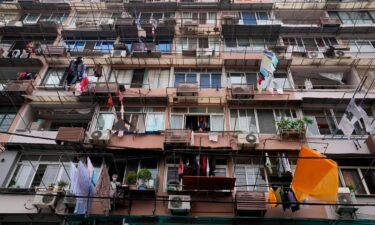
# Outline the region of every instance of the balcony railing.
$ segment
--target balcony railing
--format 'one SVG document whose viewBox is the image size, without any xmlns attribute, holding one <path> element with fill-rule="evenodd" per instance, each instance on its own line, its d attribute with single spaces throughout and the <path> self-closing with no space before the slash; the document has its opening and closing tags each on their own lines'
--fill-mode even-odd
<svg viewBox="0 0 375 225">
<path fill-rule="evenodd" d="M 191 130 L 187 129 L 169 129 L 165 130 L 165 144 L 184 144 L 189 145 L 191 140 Z"/>
<path fill-rule="evenodd" d="M 250 99 L 254 98 L 254 88 L 255 90 L 254 84 L 232 84 L 231 89 L 231 94 L 232 98 L 245 99 Z"/>
<path fill-rule="evenodd" d="M 18 94 L 22 95 L 23 94 L 28 95 L 32 94 L 33 90 L 34 90 L 33 81 L 31 80 L 13 80 L 15 81 L 11 81 L 5 85 L 3 85 L 0 88 L 4 88 L 4 91 Z"/>
<path fill-rule="evenodd" d="M 341 20 L 339 18 L 327 17 L 320 17 L 320 21 L 321 25 L 326 26 L 340 26 L 341 24 Z"/>
<path fill-rule="evenodd" d="M 86 93 L 91 92 L 98 94 L 104 94 L 113 93 L 117 93 L 119 88 L 117 83 L 115 82 L 92 82 L 94 83 L 89 83 L 87 90 L 85 91 Z"/>
<path fill-rule="evenodd" d="M 177 94 L 177 96 L 194 96 L 198 95 L 199 88 L 198 83 L 178 83 L 176 92 Z"/>
<path fill-rule="evenodd" d="M 154 44 L 156 43 L 133 43 L 132 46 L 132 52 L 133 56 L 138 57 L 161 57 L 161 51 L 156 47 L 158 46 Z"/>
<path fill-rule="evenodd" d="M 257 216 L 264 216 L 266 211 L 266 202 L 265 193 L 263 192 L 237 192 L 235 197 L 236 199 L 236 210 L 238 215 Z"/>
</svg>

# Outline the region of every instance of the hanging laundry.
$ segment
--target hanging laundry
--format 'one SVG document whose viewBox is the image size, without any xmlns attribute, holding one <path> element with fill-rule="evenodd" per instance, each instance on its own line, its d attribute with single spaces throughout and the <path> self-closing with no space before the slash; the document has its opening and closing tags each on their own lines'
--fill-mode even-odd
<svg viewBox="0 0 375 225">
<path fill-rule="evenodd" d="M 209 158 L 209 176 L 215 176 L 216 164 L 216 158 L 212 156 L 212 157 Z"/>
<path fill-rule="evenodd" d="M 292 173 L 292 172 L 289 160 L 285 155 L 285 153 L 282 153 L 281 156 L 282 163 L 284 171 L 283 170 L 284 174 L 289 175 L 293 174 Z"/>
<path fill-rule="evenodd" d="M 292 187 L 294 191 L 296 197 L 299 201 L 303 201 L 306 197 L 310 196 L 318 199 L 324 201 L 332 202 L 336 202 L 339 183 L 338 180 L 338 169 L 337 164 L 335 161 L 328 159 L 322 154 L 306 146 L 302 146 L 294 175 L 292 182 Z M 305 157 L 314 157 L 313 159 L 303 158 Z"/>
<path fill-rule="evenodd" d="M 182 159 L 180 159 L 178 167 L 178 173 L 179 179 L 181 182 L 182 177 L 183 179 L 184 169 L 184 164 Z"/>
<path fill-rule="evenodd" d="M 286 189 L 281 189 L 281 197 L 283 209 L 285 211 L 286 209 L 290 209 L 291 205 L 289 201 L 289 199 L 288 190 Z"/>
<path fill-rule="evenodd" d="M 277 191 L 274 191 L 276 199 L 277 199 L 277 202 L 281 203 L 282 201 L 281 193 L 282 195 L 281 187 L 279 187 L 275 190 Z"/>
<path fill-rule="evenodd" d="M 91 183 L 89 180 L 89 174 L 87 169 L 84 164 L 80 161 L 78 164 L 76 176 L 77 182 L 76 191 L 73 193 L 77 196 L 80 196 L 80 198 L 77 198 L 74 213 L 79 214 L 83 214 L 87 213 L 90 203 L 90 201 L 86 197 L 90 197 L 93 193 L 90 192 L 91 187 Z"/>
<path fill-rule="evenodd" d="M 111 94 L 108 94 L 108 101 L 107 102 L 109 107 L 113 107 L 113 99 Z"/>
<path fill-rule="evenodd" d="M 76 193 L 77 191 L 77 181 L 78 183 L 77 176 L 77 169 L 75 165 L 74 166 L 73 162 L 70 162 L 70 189 L 69 189 L 71 193 Z"/>
<path fill-rule="evenodd" d="M 207 156 L 203 154 L 200 158 L 201 162 L 200 165 L 201 165 L 200 170 L 200 176 L 207 176 Z"/>
<path fill-rule="evenodd" d="M 89 157 L 87 157 L 87 166 L 89 174 L 89 179 L 91 183 L 95 186 L 96 183 L 98 178 L 97 177 L 96 173 L 94 169 L 94 167 Z"/>
<path fill-rule="evenodd" d="M 108 168 L 105 163 L 104 160 L 101 167 L 101 172 L 95 189 L 96 195 L 100 197 L 104 197 L 105 198 L 101 198 L 100 201 L 102 205 L 105 212 L 108 213 L 110 209 L 110 195 L 111 187 L 110 178 L 108 172 Z"/>
<path fill-rule="evenodd" d="M 88 83 L 89 81 L 88 76 L 85 76 L 80 83 L 80 91 L 83 92 L 88 88 Z"/>
<path fill-rule="evenodd" d="M 284 172 L 284 170 L 281 157 L 280 158 L 280 153 L 277 154 L 277 160 L 276 158 L 277 162 L 277 171 L 278 177 L 282 177 L 282 176 Z"/>
<path fill-rule="evenodd" d="M 272 173 L 272 165 L 270 159 L 267 152 L 266 154 L 265 152 L 265 162 L 264 164 L 270 176 Z"/>
<path fill-rule="evenodd" d="M 295 196 L 295 194 L 292 189 L 289 189 L 288 187 L 288 198 L 291 205 L 291 208 L 292 212 L 298 211 L 300 209 L 298 201 Z"/>
<path fill-rule="evenodd" d="M 352 98 L 349 103 L 346 109 L 346 111 L 350 112 L 353 116 L 352 120 L 353 122 L 353 123 L 358 120 L 362 118 L 362 115 L 358 107 L 355 102 L 355 98 Z"/>
<path fill-rule="evenodd" d="M 195 171 L 195 175 L 198 176 L 200 175 L 200 156 L 198 155 L 195 156 L 194 165 Z"/>
<path fill-rule="evenodd" d="M 190 145 L 193 146 L 194 144 L 194 132 L 192 129 L 191 134 L 190 141 Z"/>
<path fill-rule="evenodd" d="M 98 81 L 101 76 L 102 78 L 103 73 L 103 67 L 100 65 L 96 65 L 94 69 L 94 76 L 98 78 Z"/>
<path fill-rule="evenodd" d="M 208 133 L 209 141 L 213 142 L 217 142 L 218 140 L 218 134 L 216 133 Z"/>
<path fill-rule="evenodd" d="M 352 122 L 348 119 L 346 114 L 344 114 L 340 121 L 339 125 L 338 123 L 338 128 L 345 134 L 343 135 L 350 137 L 352 134 L 354 130 L 354 126 Z"/>
<path fill-rule="evenodd" d="M 359 106 L 358 109 L 360 112 L 365 126 L 366 132 L 373 133 L 373 130 L 372 125 L 373 119 L 372 119 L 368 116 L 366 112 L 363 108 Z"/>
<path fill-rule="evenodd" d="M 274 202 L 278 202 L 274 191 L 272 187 L 269 187 L 269 192 L 268 201 L 271 202 L 270 207 L 273 208 L 277 206 L 277 203 Z"/>
</svg>

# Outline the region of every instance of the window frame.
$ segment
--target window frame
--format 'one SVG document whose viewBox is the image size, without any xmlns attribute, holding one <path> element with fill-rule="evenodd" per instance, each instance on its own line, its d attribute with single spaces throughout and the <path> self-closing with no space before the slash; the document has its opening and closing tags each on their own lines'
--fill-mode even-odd
<svg viewBox="0 0 375 225">
<path fill-rule="evenodd" d="M 63 86 L 64 83 L 66 79 L 65 74 L 65 68 L 55 67 L 51 67 L 53 68 L 48 68 L 48 69 L 44 75 L 41 84 L 45 87 L 50 87 L 54 88 L 55 87 L 59 87 Z M 50 72 L 52 69 L 54 74 L 55 72 L 58 79 L 59 79 L 59 83 L 57 84 L 46 84 L 51 74 Z M 61 71 L 62 76 L 60 78 L 59 75 Z"/>
<path fill-rule="evenodd" d="M 368 188 L 366 181 L 363 176 L 364 175 L 362 172 L 363 169 L 367 170 L 367 169 L 371 170 L 375 170 L 375 167 L 370 167 L 372 168 L 367 167 L 363 167 L 347 166 L 339 166 L 339 180 L 340 184 L 338 184 L 343 186 L 341 187 L 346 187 L 346 185 L 344 177 L 342 171 L 342 169 L 350 170 L 354 170 L 356 171 L 358 175 L 365 192 L 367 193 L 363 194 L 354 194 L 357 196 L 375 196 L 375 192 L 374 194 L 371 194 Z"/>
<path fill-rule="evenodd" d="M 17 112 L 14 112 L 10 110 L 3 110 L 1 107 L 0 110 L 0 115 L 3 117 L 0 117 L 0 131 L 7 132 L 9 130 L 17 115 Z M 8 125 L 3 123 L 10 119 L 10 124 Z M 9 118 L 9 116 L 13 116 L 13 118 Z M 8 128 L 4 129 L 6 125 L 7 127 Z"/>
<path fill-rule="evenodd" d="M 176 81 L 176 75 L 180 76 L 184 76 L 184 81 L 179 83 L 190 83 L 187 78 L 190 74 L 190 76 L 194 76 L 195 74 L 195 82 L 191 82 L 193 83 L 197 83 L 200 89 L 201 88 L 208 88 L 212 89 L 217 88 L 221 88 L 223 87 L 222 72 L 223 71 L 217 72 L 213 72 L 208 70 L 202 71 L 196 71 L 189 69 L 188 70 L 190 71 L 183 71 L 185 72 L 178 71 L 174 71 L 173 79 L 174 77 L 173 83 L 173 87 L 176 88 L 177 88 L 178 84 Z M 202 87 L 201 82 L 201 78 L 202 74 L 204 76 L 209 76 L 209 87 Z M 213 86 L 214 81 L 213 83 L 215 77 L 219 77 L 221 79 L 216 79 L 220 81 L 220 82 L 219 86 Z"/>
<path fill-rule="evenodd" d="M 226 131 L 226 119 L 225 117 L 226 113 L 224 108 L 218 107 L 213 107 L 215 108 L 219 108 L 223 110 L 221 113 L 215 112 L 209 112 L 209 108 L 213 108 L 212 107 L 200 106 L 202 107 L 174 107 L 170 109 L 170 113 L 169 128 L 171 128 L 172 116 L 182 116 L 182 124 L 181 128 L 175 128 L 178 129 L 185 129 L 186 125 L 186 116 L 208 116 L 210 117 L 210 121 L 209 126 L 210 131 L 205 132 L 205 131 L 200 132 L 200 133 L 217 132 L 221 132 Z M 212 128 L 212 117 L 215 116 L 222 116 L 223 118 L 223 130 L 219 131 L 215 131 L 211 130 Z M 205 112 L 190 112 L 190 108 L 205 108 Z M 186 112 L 172 112 L 172 109 L 177 109 L 175 108 L 186 109 L 187 109 Z M 176 127 L 178 126 L 173 126 Z"/>
</svg>

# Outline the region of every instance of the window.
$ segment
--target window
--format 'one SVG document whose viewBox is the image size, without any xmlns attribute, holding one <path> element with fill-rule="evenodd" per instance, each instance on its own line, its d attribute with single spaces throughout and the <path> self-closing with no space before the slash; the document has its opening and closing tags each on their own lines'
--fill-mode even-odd
<svg viewBox="0 0 375 225">
<path fill-rule="evenodd" d="M 41 15 L 42 14 L 36 13 L 30 13 L 29 15 L 28 13 L 23 21 L 24 24 L 36 24 L 38 21 Z"/>
<path fill-rule="evenodd" d="M 339 174 L 341 186 L 345 186 L 350 185 L 353 187 L 355 194 L 360 195 L 374 195 L 375 193 L 375 168 L 370 168 L 368 171 L 368 168 L 356 168 L 350 167 L 346 168 L 341 166 L 340 170 L 340 174 Z"/>
<path fill-rule="evenodd" d="M 253 132 L 257 133 L 258 130 L 255 115 L 255 110 L 253 109 L 230 109 L 230 122 L 231 130 L 236 131 L 248 132 L 247 133 Z"/>
<path fill-rule="evenodd" d="M 126 183 L 125 179 L 128 173 L 132 171 L 136 173 L 137 174 L 140 169 L 148 169 L 151 173 L 151 178 L 148 183 L 149 184 L 145 184 L 150 188 L 155 188 L 157 184 L 158 174 L 158 159 L 156 158 L 146 158 L 146 157 L 139 160 L 140 159 L 133 159 L 135 160 L 130 159 L 126 161 L 123 177 L 123 182 Z M 137 180 L 138 184 L 140 184 L 141 180 Z M 122 176 L 120 173 L 119 177 L 121 178 Z M 121 179 L 118 180 L 121 181 Z"/>
<path fill-rule="evenodd" d="M 125 120 L 131 124 L 131 132 L 135 131 L 139 133 L 158 132 L 164 130 L 165 125 L 165 108 L 157 107 L 127 107 L 123 110 L 125 111 L 124 116 Z"/>
<path fill-rule="evenodd" d="M 99 113 L 96 123 L 95 130 L 111 130 L 113 126 L 115 118 L 115 115 L 112 113 Z"/>
<path fill-rule="evenodd" d="M 180 182 L 178 174 L 178 170 L 179 160 L 181 159 L 185 165 L 184 168 L 184 175 L 189 176 L 209 176 L 210 174 L 209 167 L 210 163 L 214 161 L 215 165 L 216 163 L 215 169 L 211 174 L 212 176 L 221 177 L 228 177 L 227 170 L 227 159 L 225 158 L 207 156 L 207 166 L 206 171 L 202 173 L 201 168 L 197 168 L 195 162 L 198 156 L 199 155 L 177 155 L 174 157 L 168 156 L 165 163 L 166 167 L 165 172 L 164 187 L 165 191 L 172 187 L 175 191 L 175 184 Z M 179 186 L 177 190 L 182 190 L 181 186 Z M 201 160 L 203 154 L 201 154 L 199 158 Z M 189 162 L 189 165 L 186 163 Z"/>
<path fill-rule="evenodd" d="M 17 164 L 16 169 L 10 182 L 9 183 L 8 187 L 20 188 L 41 187 L 47 187 L 52 184 L 56 184 L 60 181 L 70 182 L 69 178 L 66 171 L 69 171 L 69 165 L 64 162 L 59 162 L 59 156 L 29 156 L 23 155 L 20 160 Z"/>
<path fill-rule="evenodd" d="M 334 37 L 320 37 L 312 38 L 292 37 L 282 37 L 284 45 L 292 46 L 293 47 L 292 51 L 296 52 L 313 51 L 319 51 L 323 52 L 327 50 L 325 49 L 331 46 L 339 46 L 339 44 L 336 38 Z"/>
<path fill-rule="evenodd" d="M 237 191 L 259 191 L 266 192 L 268 189 L 268 181 L 266 172 L 263 165 L 260 165 L 259 159 L 247 159 L 245 160 L 239 160 L 239 162 L 235 162 L 235 167 L 236 187 Z"/>
<path fill-rule="evenodd" d="M 282 87 L 283 89 L 286 88 L 291 88 L 291 87 L 288 77 L 287 73 L 274 73 L 274 78 L 273 80 L 277 87 Z"/>
<path fill-rule="evenodd" d="M 12 20 L 16 20 L 17 17 L 17 13 L 5 12 L 0 12 L 0 23 L 4 23 L 4 25 L 10 21 Z"/>
<path fill-rule="evenodd" d="M 209 48 L 216 52 L 220 52 L 220 41 L 218 38 L 206 37 L 202 38 L 188 37 L 182 37 L 177 39 L 177 43 L 176 50 L 177 52 L 181 52 L 184 50 L 188 50 L 193 51 L 197 49 L 198 48 Z"/>
<path fill-rule="evenodd" d="M 51 14 L 42 14 L 40 17 L 39 21 L 42 22 L 54 22 L 58 24 L 61 24 L 65 22 L 68 17 L 68 14 L 62 13 L 55 13 Z"/>
<path fill-rule="evenodd" d="M 245 84 L 254 85 L 254 89 L 256 89 L 258 82 L 258 73 L 246 72 L 231 72 L 227 73 L 227 81 L 228 87 L 231 87 L 231 85 L 236 84 Z"/>
<path fill-rule="evenodd" d="M 225 41 L 225 51 L 230 52 L 262 52 L 267 46 L 271 46 L 275 44 L 276 42 L 274 39 L 270 40 L 262 38 L 246 37 L 239 37 L 235 38 L 226 38 Z"/>
<path fill-rule="evenodd" d="M 366 40 L 349 40 L 350 51 L 352 52 L 365 53 L 371 53 L 375 52 L 375 48 L 373 44 L 373 42 Z"/>
<path fill-rule="evenodd" d="M 270 20 L 270 16 L 268 12 L 241 12 L 240 15 L 240 24 L 250 25 L 255 24 L 260 24 L 264 23 L 264 21 Z"/>
<path fill-rule="evenodd" d="M 224 111 L 222 108 L 206 107 L 191 107 L 189 108 L 172 108 L 170 123 L 170 128 L 175 129 L 191 129 L 195 131 L 224 131 Z"/>
<path fill-rule="evenodd" d="M 85 48 L 86 42 L 84 41 L 66 41 L 65 44 L 66 48 L 70 51 L 76 52 L 80 52 L 84 50 Z"/>
<path fill-rule="evenodd" d="M 262 109 L 258 109 L 260 110 L 257 110 L 258 115 L 259 129 L 260 133 L 276 133 L 276 128 L 274 122 L 274 117 L 273 110 Z"/>
<path fill-rule="evenodd" d="M 330 17 L 337 18 L 339 18 L 343 24 L 350 24 L 348 25 L 357 24 L 372 24 L 373 22 L 373 20 L 370 15 L 369 12 L 363 11 L 350 11 L 344 12 L 346 11 L 342 11 L 338 12 L 329 12 Z"/>
<path fill-rule="evenodd" d="M 183 22 L 189 20 L 198 21 L 199 24 L 216 24 L 217 14 L 216 12 L 203 12 L 199 13 L 191 12 L 183 12 L 182 15 Z"/>
<path fill-rule="evenodd" d="M 52 68 L 48 70 L 44 77 L 43 81 L 43 85 L 46 86 L 52 86 L 50 87 L 58 86 L 62 86 L 64 81 L 64 73 L 65 69 L 59 68 Z"/>
<path fill-rule="evenodd" d="M 179 68 L 175 69 L 175 77 L 174 86 L 177 87 L 179 83 L 198 83 L 201 88 L 221 88 L 221 69 L 205 69 L 207 68 L 199 69 L 177 69 Z"/>
<path fill-rule="evenodd" d="M 16 115 L 16 112 L 10 112 L 12 111 L 6 112 L 9 111 L 2 108 L 0 108 L 0 131 L 5 132 L 7 132 L 11 125 Z"/>
<path fill-rule="evenodd" d="M 112 82 L 116 82 L 120 84 L 124 84 L 126 88 L 164 88 L 168 87 L 169 83 L 169 79 L 170 69 L 147 69 L 123 70 L 113 69 L 109 81 Z"/>
<path fill-rule="evenodd" d="M 96 42 L 95 45 L 94 50 L 102 52 L 111 52 L 114 48 L 113 46 L 114 42 L 100 41 L 98 42 Z"/>
</svg>

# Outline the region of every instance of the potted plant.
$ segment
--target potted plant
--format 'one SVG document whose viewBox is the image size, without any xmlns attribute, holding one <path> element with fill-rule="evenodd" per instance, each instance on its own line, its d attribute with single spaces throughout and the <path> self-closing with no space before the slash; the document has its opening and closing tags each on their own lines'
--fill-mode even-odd
<svg viewBox="0 0 375 225">
<path fill-rule="evenodd" d="M 129 186 L 130 189 L 136 189 L 137 176 L 136 172 L 132 171 L 129 171 L 126 177 L 126 182 Z"/>
<path fill-rule="evenodd" d="M 138 178 L 141 182 L 139 186 L 138 185 L 138 190 L 145 190 L 147 188 L 147 184 L 148 182 L 152 177 L 152 175 L 149 169 L 144 168 L 140 170 L 139 171 L 137 175 Z"/>
<path fill-rule="evenodd" d="M 302 119 L 292 120 L 287 118 L 283 118 L 280 120 L 276 122 L 281 137 L 286 138 L 300 138 L 304 136 L 305 135 L 305 131 L 308 124 L 312 124 L 312 120 L 306 117 Z"/>
<path fill-rule="evenodd" d="M 64 188 L 68 186 L 68 183 L 66 181 L 62 180 L 58 182 L 58 191 L 64 191 Z"/>
</svg>

